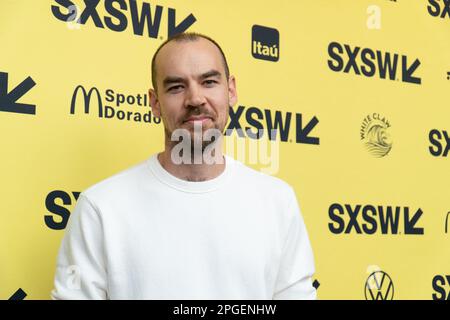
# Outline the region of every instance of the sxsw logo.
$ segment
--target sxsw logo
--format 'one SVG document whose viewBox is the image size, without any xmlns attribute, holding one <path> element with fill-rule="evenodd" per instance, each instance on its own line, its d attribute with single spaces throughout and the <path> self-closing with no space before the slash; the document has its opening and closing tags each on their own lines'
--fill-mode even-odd
<svg viewBox="0 0 450 320">
<path fill-rule="evenodd" d="M 436 17 L 445 18 L 449 18 L 450 20 L 450 0 L 441 0 L 443 1 L 437 0 L 428 0 L 429 4 L 427 7 L 428 12 L 431 16 Z"/>
<path fill-rule="evenodd" d="M 429 150 L 430 154 L 436 157 L 447 157 L 450 150 L 450 138 L 446 130 L 442 130 L 432 129 L 429 133 L 429 139 L 431 146 L 429 146 Z"/>
<path fill-rule="evenodd" d="M 271 61 L 275 62 L 279 60 L 280 52 L 280 44 L 279 33 L 277 29 L 257 25 L 253 25 L 252 30 L 252 41 L 251 45 L 252 51 L 252 56 L 257 59 Z"/>
<path fill-rule="evenodd" d="M 381 79 L 387 79 L 395 81 L 399 81 L 416 84 L 421 84 L 421 77 L 413 76 L 420 64 L 420 60 L 416 58 L 411 64 L 406 55 L 400 55 L 396 53 L 384 52 L 377 50 L 373 50 L 369 48 L 362 48 L 357 46 L 353 47 L 347 44 L 341 44 L 337 42 L 331 42 L 328 46 L 328 54 L 330 58 L 327 62 L 330 69 L 335 72 L 353 73 L 357 75 L 368 77 L 377 77 Z"/>
<path fill-rule="evenodd" d="M 69 206 L 75 203 L 79 199 L 80 192 L 74 192 L 68 193 L 64 191 L 60 190 L 55 190 L 50 192 L 47 196 L 45 200 L 45 207 L 52 215 L 44 215 L 44 221 L 47 227 L 54 230 L 63 230 L 66 226 L 70 216 L 70 210 L 65 206 Z M 54 219 L 56 215 L 58 218 Z"/>
<path fill-rule="evenodd" d="M 450 300 L 450 275 L 437 275 L 433 278 L 432 283 L 432 285 L 434 292 L 432 295 L 432 299 L 435 300 Z"/>
<path fill-rule="evenodd" d="M 315 115 L 306 122 L 304 115 L 300 113 L 294 113 L 289 112 L 283 113 L 277 110 L 273 111 L 268 109 L 263 110 L 256 107 L 251 107 L 239 106 L 236 108 L 229 108 L 230 119 L 228 127 L 225 131 L 225 135 L 231 135 L 235 130 L 240 138 L 247 137 L 251 139 L 261 139 L 266 131 L 269 140 L 276 140 L 278 135 L 281 142 L 293 142 L 292 137 L 290 135 L 294 126 L 295 134 L 295 138 L 293 138 L 296 143 L 319 145 L 320 141 L 319 137 L 312 136 L 312 132 L 319 122 Z"/>
<path fill-rule="evenodd" d="M 376 233 L 398 235 L 398 234 L 413 235 L 424 235 L 424 228 L 417 226 L 417 225 L 423 213 L 420 208 L 410 212 L 410 207 L 389 206 L 357 205 L 353 206 L 349 204 L 342 205 L 334 202 L 329 208 L 329 217 L 331 221 L 328 225 L 330 231 L 334 234 L 351 234 L 351 233 L 372 235 Z"/>
<path fill-rule="evenodd" d="M 145 30 L 149 38 L 158 38 L 160 33 L 161 21 L 164 9 L 161 5 L 152 6 L 148 3 L 144 2 L 138 4 L 136 0 L 84 0 L 85 7 L 82 10 L 70 0 L 54 0 L 55 4 L 51 6 L 51 10 L 54 17 L 59 20 L 68 23 L 75 22 L 80 25 L 84 25 L 89 21 L 94 24 L 97 28 L 105 29 L 105 27 L 112 31 L 119 32 L 123 32 L 128 28 L 132 28 L 133 35 L 143 36 Z M 168 23 L 167 28 L 167 36 L 170 37 L 174 35 L 185 31 L 196 22 L 196 18 L 191 14 L 187 16 L 180 22 L 176 24 L 176 9 L 171 8 L 167 8 Z M 100 3 L 104 6 L 105 16 L 100 16 L 98 7 Z"/>
</svg>

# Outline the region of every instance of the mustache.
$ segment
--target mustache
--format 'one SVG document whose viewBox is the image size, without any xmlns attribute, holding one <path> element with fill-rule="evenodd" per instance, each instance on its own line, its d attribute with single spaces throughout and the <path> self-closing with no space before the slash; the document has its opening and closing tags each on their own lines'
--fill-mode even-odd
<svg viewBox="0 0 450 320">
<path fill-rule="evenodd" d="M 216 117 L 215 114 L 214 114 L 208 110 L 202 108 L 198 108 L 194 110 L 189 112 L 184 116 L 182 118 L 182 123 L 186 122 L 189 118 L 194 117 L 208 117 L 212 119 L 213 120 L 215 120 Z"/>
</svg>

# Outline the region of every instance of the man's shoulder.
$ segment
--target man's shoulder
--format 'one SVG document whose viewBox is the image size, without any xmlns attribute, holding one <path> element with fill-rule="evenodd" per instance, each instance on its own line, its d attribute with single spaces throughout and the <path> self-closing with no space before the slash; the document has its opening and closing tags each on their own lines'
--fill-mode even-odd
<svg viewBox="0 0 450 320">
<path fill-rule="evenodd" d="M 264 172 L 264 171 L 257 170 L 237 160 L 234 160 L 236 168 L 236 176 L 239 182 L 259 190 L 268 192 L 273 194 L 288 195 L 292 195 L 294 192 L 292 186 L 287 182 L 282 179 Z"/>
<path fill-rule="evenodd" d="M 234 187 L 244 194 L 246 199 L 257 203 L 259 208 L 267 209 L 267 212 L 274 213 L 276 217 L 282 221 L 292 221 L 295 215 L 298 204 L 296 193 L 292 186 L 289 183 L 282 179 L 257 170 L 237 161 L 236 164 L 236 175 Z"/>
<path fill-rule="evenodd" d="M 92 185 L 85 189 L 82 193 L 85 197 L 92 199 L 96 199 L 111 198 L 118 194 L 125 193 L 132 190 L 134 186 L 140 182 L 138 181 L 144 177 L 148 172 L 148 160 L 144 160 L 136 164 L 114 174 Z"/>
</svg>

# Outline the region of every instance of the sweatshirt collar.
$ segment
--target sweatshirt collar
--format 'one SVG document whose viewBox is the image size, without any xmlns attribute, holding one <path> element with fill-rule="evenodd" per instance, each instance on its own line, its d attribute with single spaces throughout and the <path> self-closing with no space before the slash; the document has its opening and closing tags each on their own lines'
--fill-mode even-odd
<svg viewBox="0 0 450 320">
<path fill-rule="evenodd" d="M 218 176 L 214 178 L 209 180 L 196 182 L 183 180 L 175 176 L 170 173 L 163 167 L 159 161 L 157 155 L 159 154 L 154 154 L 148 159 L 148 163 L 151 170 L 154 176 L 161 182 L 171 187 L 180 191 L 191 193 L 204 193 L 213 191 L 217 189 L 229 180 L 234 166 L 234 159 L 228 156 L 229 155 L 224 155 L 225 159 L 225 168 L 223 172 Z"/>
</svg>

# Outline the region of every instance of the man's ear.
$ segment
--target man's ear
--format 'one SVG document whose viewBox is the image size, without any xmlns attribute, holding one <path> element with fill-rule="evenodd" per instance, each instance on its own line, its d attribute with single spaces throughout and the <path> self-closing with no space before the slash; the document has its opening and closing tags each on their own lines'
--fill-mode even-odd
<svg viewBox="0 0 450 320">
<path fill-rule="evenodd" d="M 149 95 L 152 112 L 154 116 L 160 118 L 161 114 L 160 105 L 156 92 L 154 89 L 149 89 Z"/>
<path fill-rule="evenodd" d="M 236 81 L 234 76 L 230 76 L 229 78 L 228 85 L 229 103 L 229 104 L 231 107 L 235 105 L 237 102 L 237 94 L 236 85 Z"/>
</svg>

